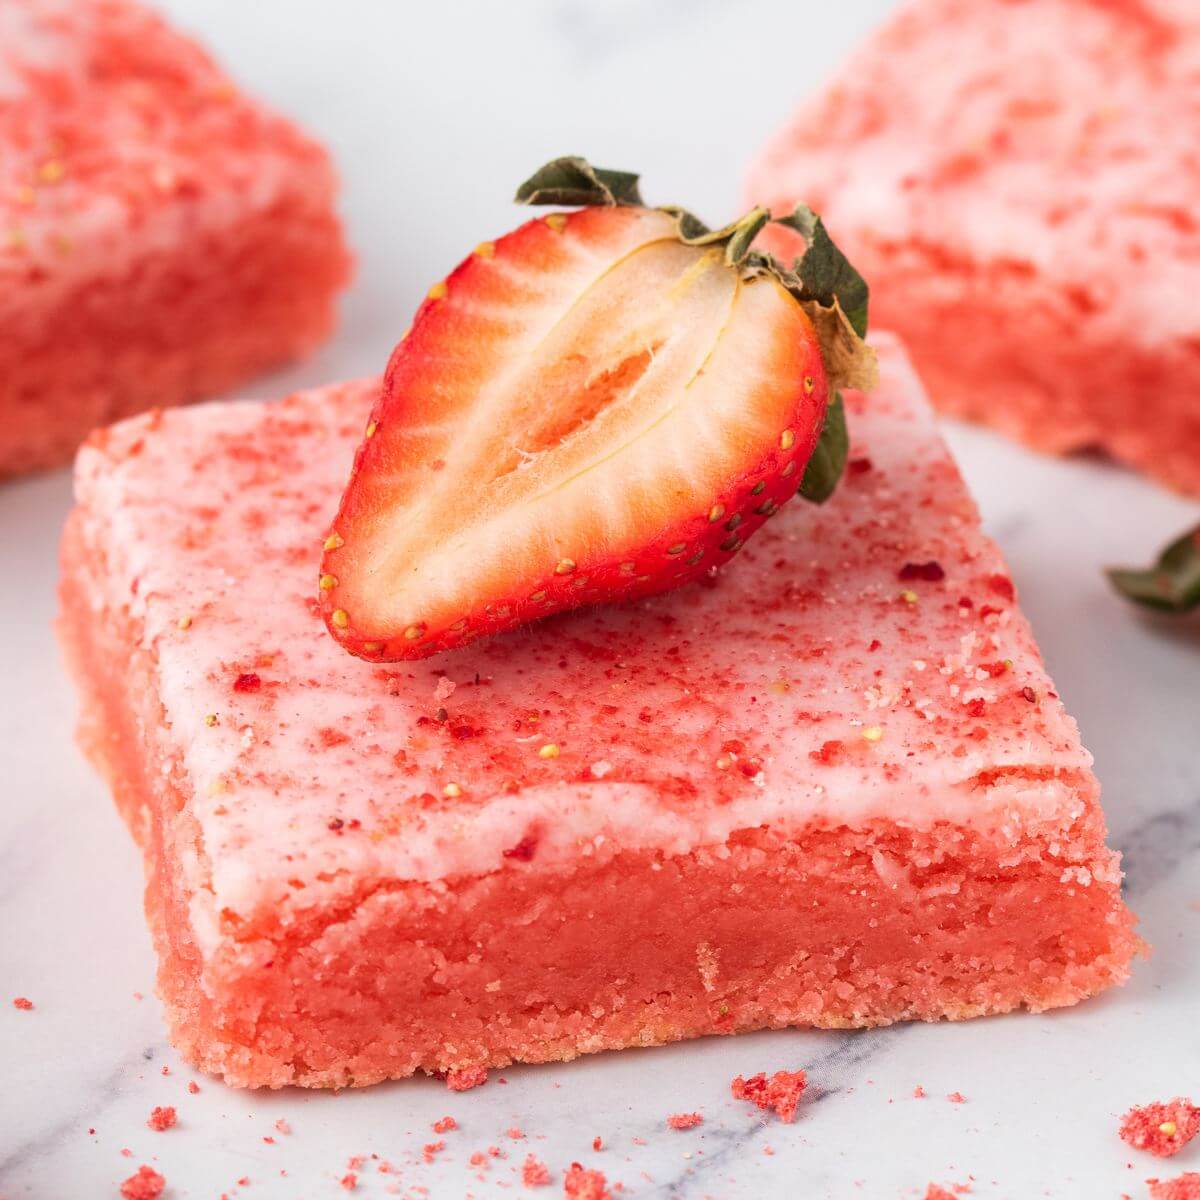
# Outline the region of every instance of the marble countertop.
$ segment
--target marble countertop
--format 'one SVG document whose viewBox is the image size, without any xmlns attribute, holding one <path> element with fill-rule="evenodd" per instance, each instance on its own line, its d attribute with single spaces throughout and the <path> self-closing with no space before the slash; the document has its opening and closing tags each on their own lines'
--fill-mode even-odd
<svg viewBox="0 0 1200 1200">
<path fill-rule="evenodd" d="M 73 699 L 53 639 L 56 539 L 70 499 L 65 471 L 0 487 L 6 584 L 0 590 L 0 759 L 8 782 L 0 823 L 0 1198 L 107 1197 L 143 1161 L 167 1175 L 169 1200 L 338 1196 L 352 1156 L 367 1155 L 353 1195 L 458 1197 L 521 1194 L 520 1164 L 532 1152 L 559 1175 L 573 1160 L 600 1168 L 637 1200 L 716 1197 L 919 1198 L 929 1182 L 968 1183 L 978 1200 L 1145 1196 L 1145 1177 L 1200 1169 L 1200 1142 L 1168 1164 L 1133 1154 L 1116 1138 L 1117 1116 L 1132 1103 L 1200 1091 L 1200 760 L 1196 753 L 1200 624 L 1146 620 L 1112 597 L 1098 571 L 1102 563 L 1137 561 L 1197 514 L 1195 507 L 1103 462 L 1048 462 L 980 431 L 948 429 L 992 532 L 1003 545 L 1056 680 L 1097 759 L 1113 841 L 1125 854 L 1129 898 L 1155 951 L 1126 988 L 1067 1012 L 865 1032 L 779 1032 L 600 1056 L 566 1066 L 512 1069 L 464 1095 L 422 1079 L 340 1094 L 243 1093 L 192 1075 L 166 1044 L 153 988 L 153 958 L 140 911 L 141 864 L 104 790 L 72 746 Z M 362 261 L 338 338 L 310 361 L 255 386 L 260 396 L 379 369 L 423 291 L 476 242 L 517 222 L 507 196 L 529 170 L 558 152 L 583 152 L 605 165 L 642 169 L 649 198 L 684 202 L 714 219 L 732 215 L 752 149 L 817 79 L 812 65 L 842 53 L 888 6 L 887 0 L 851 0 L 820 8 L 775 0 L 531 0 L 509 4 L 404 5 L 372 0 L 339 6 L 320 0 L 170 0 L 164 7 L 208 42 L 245 82 L 310 125 L 334 148 L 346 180 L 345 212 Z M 795 1125 L 766 1122 L 728 1095 L 733 1075 L 804 1066 L 815 1092 Z M 151 1107 L 176 1105 L 180 1125 L 164 1134 L 145 1127 Z M 701 1110 L 705 1124 L 684 1133 L 665 1128 L 668 1113 Z M 481 1171 L 468 1158 L 492 1145 L 502 1150 Z M 437 1136 L 430 1125 L 449 1113 L 460 1128 Z M 446 1147 L 425 1163 L 422 1147 L 441 1138 Z M 33 1012 L 12 1008 L 17 995 L 33 998 Z"/>
</svg>

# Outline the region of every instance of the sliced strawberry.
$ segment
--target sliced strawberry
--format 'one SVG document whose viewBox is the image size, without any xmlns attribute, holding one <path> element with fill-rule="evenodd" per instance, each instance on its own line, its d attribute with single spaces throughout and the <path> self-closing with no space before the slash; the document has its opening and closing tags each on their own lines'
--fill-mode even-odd
<svg viewBox="0 0 1200 1200">
<path fill-rule="evenodd" d="M 728 560 L 754 531 L 797 491 L 821 435 L 830 393 L 829 369 L 811 313 L 838 344 L 834 377 L 864 363 L 841 309 L 804 297 L 801 281 L 749 247 L 768 215 L 762 209 L 714 235 L 685 213 L 641 207 L 634 177 L 594 171 L 580 160 L 559 160 L 553 187 L 532 189 L 531 199 L 600 204 L 531 221 L 494 243 L 485 243 L 430 293 L 394 354 L 328 541 L 320 576 L 323 611 L 331 632 L 354 654 L 377 660 L 423 657 L 581 604 L 628 600 L 673 588 Z M 583 175 L 582 189 L 562 186 L 563 164 Z"/>
</svg>

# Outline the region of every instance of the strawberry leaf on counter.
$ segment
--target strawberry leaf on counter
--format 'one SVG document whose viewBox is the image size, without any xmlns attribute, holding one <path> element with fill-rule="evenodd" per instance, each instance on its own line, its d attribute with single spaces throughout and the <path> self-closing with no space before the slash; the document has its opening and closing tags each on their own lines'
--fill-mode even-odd
<svg viewBox="0 0 1200 1200">
<path fill-rule="evenodd" d="M 1165 612 L 1181 613 L 1200 607 L 1200 524 L 1171 543 L 1163 550 L 1154 566 L 1144 570 L 1121 568 L 1109 569 L 1107 573 L 1114 587 L 1127 598 L 1141 605 Z"/>
<path fill-rule="evenodd" d="M 848 455 L 849 441 L 844 404 L 841 393 L 837 392 L 827 407 L 821 435 L 806 468 L 798 494 L 802 498 L 816 504 L 822 504 L 832 496 L 843 474 Z"/>
</svg>

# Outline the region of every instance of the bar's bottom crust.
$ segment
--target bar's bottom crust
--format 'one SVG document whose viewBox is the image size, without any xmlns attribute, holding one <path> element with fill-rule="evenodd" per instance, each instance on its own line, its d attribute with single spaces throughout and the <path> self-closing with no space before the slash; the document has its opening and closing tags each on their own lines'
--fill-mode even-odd
<svg viewBox="0 0 1200 1200">
<path fill-rule="evenodd" d="M 222 945 L 206 964 L 195 946 L 176 846 L 195 838 L 183 779 L 155 750 L 161 718 L 149 656 L 123 635 L 128 624 L 89 605 L 90 558 L 79 537 L 77 513 L 64 542 L 61 636 L 83 694 L 81 742 L 112 787 L 117 804 L 145 853 L 146 909 L 160 961 L 158 984 L 175 1046 L 193 1063 L 237 1086 L 351 1086 L 427 1072 L 568 1059 L 601 1050 L 660 1044 L 694 1036 L 790 1026 L 863 1027 L 909 1019 L 938 1020 L 1070 1005 L 1124 980 L 1140 945 L 1116 883 L 1115 857 L 1103 844 L 1103 820 L 1094 796 L 1082 794 L 1081 814 L 1002 845 L 950 823 L 915 831 L 881 818 L 860 828 L 815 827 L 790 840 L 762 828 L 739 831 L 725 844 L 671 857 L 649 852 L 595 853 L 563 867 L 516 861 L 487 876 L 442 881 L 376 883 L 350 898 L 250 924 L 225 914 Z"/>
</svg>

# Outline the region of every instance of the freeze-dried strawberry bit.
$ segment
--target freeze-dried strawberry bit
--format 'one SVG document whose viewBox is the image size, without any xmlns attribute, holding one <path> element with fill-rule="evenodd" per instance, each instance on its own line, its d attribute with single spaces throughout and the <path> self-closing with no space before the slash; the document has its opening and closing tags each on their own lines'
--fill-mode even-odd
<svg viewBox="0 0 1200 1200">
<path fill-rule="evenodd" d="M 453 1116 L 447 1115 L 433 1123 L 432 1128 L 435 1133 L 441 1134 L 458 1128 L 457 1122 Z"/>
<path fill-rule="evenodd" d="M 340 1179 L 340 1185 L 343 1189 L 348 1191 L 356 1189 L 358 1181 L 357 1174 L 353 1172 L 348 1172 Z"/>
<path fill-rule="evenodd" d="M 544 1163 L 531 1153 L 526 1158 L 522 1166 L 522 1181 L 525 1187 L 530 1188 L 549 1185 L 552 1181 L 550 1171 Z"/>
<path fill-rule="evenodd" d="M 875 380 L 874 354 L 865 346 L 867 289 L 810 209 L 776 217 L 760 206 L 721 230 L 705 231 L 695 217 L 642 204 L 634 176 L 561 158 L 541 170 L 517 192 L 520 202 L 581 207 L 529 222 L 471 256 L 432 289 L 390 360 L 376 407 L 356 456 L 320 569 L 319 603 L 331 635 L 349 651 L 372 662 L 423 658 L 551 615 L 600 602 L 631 602 L 694 582 L 730 560 L 793 496 L 821 502 L 834 491 L 849 449 L 840 387 L 870 387 Z M 787 226 L 804 241 L 794 270 L 750 245 L 772 220 Z M 632 184 L 615 191 L 599 181 L 618 177 Z M 580 186 L 556 186 L 569 174 Z"/>
<path fill-rule="evenodd" d="M 701 1125 L 703 1118 L 699 1112 L 671 1114 L 667 1118 L 667 1125 L 673 1130 L 686 1130 Z"/>
<path fill-rule="evenodd" d="M 156 1106 L 152 1110 L 146 1124 L 150 1129 L 161 1132 L 169 1129 L 175 1126 L 177 1122 L 177 1113 L 175 1108 L 171 1106 Z"/>
<path fill-rule="evenodd" d="M 262 685 L 261 677 L 256 673 L 251 672 L 239 674 L 234 681 L 233 690 L 238 693 L 253 693 L 259 691 Z"/>
<path fill-rule="evenodd" d="M 477 1066 L 457 1069 L 449 1071 L 446 1076 L 446 1084 L 449 1089 L 457 1092 L 466 1091 L 482 1085 L 486 1082 L 488 1075 L 487 1068 Z"/>
<path fill-rule="evenodd" d="M 570 1200 L 613 1200 L 612 1193 L 608 1190 L 606 1176 L 602 1171 L 584 1168 L 578 1163 L 572 1163 L 564 1178 L 564 1195 Z"/>
<path fill-rule="evenodd" d="M 201 1090 L 198 1084 L 194 1080 L 188 1082 L 187 1091 L 193 1095 L 198 1094 Z"/>
<path fill-rule="evenodd" d="M 1143 1106 L 1134 1106 L 1122 1118 L 1118 1135 L 1131 1147 L 1161 1157 L 1169 1157 L 1179 1152 L 1200 1130 L 1200 1107 L 1194 1106 L 1190 1099 L 1179 1097 L 1167 1102 L 1156 1102 Z"/>
<path fill-rule="evenodd" d="M 938 582 L 944 580 L 945 572 L 941 564 L 933 560 L 922 562 L 907 562 L 899 569 L 898 576 L 900 580 L 918 580 L 930 582 Z"/>
<path fill-rule="evenodd" d="M 1151 1200 L 1200 1200 L 1200 1173 L 1188 1172 L 1169 1180 L 1161 1180 L 1153 1178 L 1147 1180 Z"/>
<path fill-rule="evenodd" d="M 774 1110 L 781 1120 L 787 1123 L 794 1121 L 798 1105 L 807 1083 L 805 1071 L 801 1070 L 795 1072 L 779 1071 L 769 1078 L 761 1072 L 745 1080 L 741 1075 L 732 1080 L 731 1090 L 734 1098 L 747 1101 L 764 1110 Z"/>
<path fill-rule="evenodd" d="M 597 1135 L 593 1140 L 592 1145 L 593 1151 L 598 1152 L 602 1150 L 603 1146 L 603 1141 L 601 1136 Z"/>
<path fill-rule="evenodd" d="M 157 1200 L 163 1191 L 166 1183 L 164 1176 L 147 1165 L 143 1164 L 138 1168 L 137 1172 L 124 1180 L 120 1186 L 120 1193 L 124 1200 Z"/>
<path fill-rule="evenodd" d="M 12 1002 L 14 1007 L 20 1010 L 29 1011 L 34 1008 L 33 1002 L 29 999 L 22 996 L 14 998 Z"/>
</svg>

